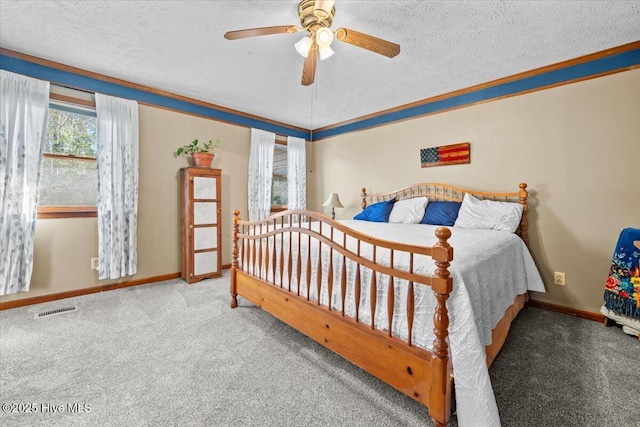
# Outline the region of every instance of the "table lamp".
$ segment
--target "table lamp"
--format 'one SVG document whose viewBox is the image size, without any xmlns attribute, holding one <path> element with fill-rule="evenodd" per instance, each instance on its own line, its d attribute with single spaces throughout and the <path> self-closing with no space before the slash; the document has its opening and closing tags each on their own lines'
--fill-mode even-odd
<svg viewBox="0 0 640 427">
<path fill-rule="evenodd" d="M 332 219 L 336 220 L 335 219 L 335 208 L 342 208 L 344 207 L 340 201 L 339 197 L 337 193 L 331 193 L 328 199 L 327 199 L 322 206 L 332 207 L 331 208 Z"/>
</svg>

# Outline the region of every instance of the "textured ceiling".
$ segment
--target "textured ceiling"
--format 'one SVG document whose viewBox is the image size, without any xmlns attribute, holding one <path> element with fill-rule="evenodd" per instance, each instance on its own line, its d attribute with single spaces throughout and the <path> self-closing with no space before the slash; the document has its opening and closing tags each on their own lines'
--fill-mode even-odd
<svg viewBox="0 0 640 427">
<path fill-rule="evenodd" d="M 301 34 L 282 34 L 232 41 L 223 38 L 225 31 L 255 27 L 298 24 L 297 1 L 19 1 L 1 0 L 0 5 L 0 46 L 6 48 L 80 68 L 160 89 L 308 129 L 315 129 L 404 104 L 627 43 L 640 40 L 640 1 L 359 1 L 337 0 L 333 28 L 346 27 L 401 44 L 401 55 L 390 59 L 336 40 L 333 44 L 335 55 L 318 63 L 315 85 L 306 88 L 300 85 L 303 58 L 294 51 L 293 44 L 301 38 Z"/>
</svg>

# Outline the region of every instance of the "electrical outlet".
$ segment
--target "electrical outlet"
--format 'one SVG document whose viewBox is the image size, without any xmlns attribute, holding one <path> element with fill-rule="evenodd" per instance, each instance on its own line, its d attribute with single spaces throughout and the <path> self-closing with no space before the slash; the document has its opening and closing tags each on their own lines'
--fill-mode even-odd
<svg viewBox="0 0 640 427">
<path fill-rule="evenodd" d="M 91 258 L 90 263 L 91 270 L 98 270 L 99 266 L 99 258 Z"/>
<path fill-rule="evenodd" d="M 554 284 L 557 285 L 562 286 L 566 286 L 566 277 L 564 272 L 554 272 Z"/>
</svg>

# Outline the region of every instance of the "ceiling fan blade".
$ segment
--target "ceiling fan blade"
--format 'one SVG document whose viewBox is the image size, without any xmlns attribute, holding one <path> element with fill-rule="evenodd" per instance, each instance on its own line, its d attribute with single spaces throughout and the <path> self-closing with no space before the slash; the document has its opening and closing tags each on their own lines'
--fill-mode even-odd
<svg viewBox="0 0 640 427">
<path fill-rule="evenodd" d="M 343 28 L 339 28 L 335 33 L 337 38 L 342 41 L 371 51 L 391 58 L 397 56 L 400 52 L 400 45 L 372 36 L 352 30 Z"/>
<path fill-rule="evenodd" d="M 229 40 L 233 40 L 252 37 L 259 36 L 276 34 L 287 33 L 293 33 L 299 30 L 296 26 L 286 25 L 284 26 L 277 26 L 257 28 L 239 30 L 231 31 L 225 33 L 224 37 Z"/>
<path fill-rule="evenodd" d="M 306 58 L 304 62 L 301 82 L 303 86 L 308 86 L 313 84 L 315 78 L 315 74 L 317 62 L 317 44 L 314 43 L 310 49 Z"/>
</svg>

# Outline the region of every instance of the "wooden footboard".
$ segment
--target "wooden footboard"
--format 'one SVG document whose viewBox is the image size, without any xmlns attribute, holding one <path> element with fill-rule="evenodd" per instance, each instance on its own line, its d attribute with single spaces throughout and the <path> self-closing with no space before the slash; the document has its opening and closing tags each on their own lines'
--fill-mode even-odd
<svg viewBox="0 0 640 427">
<path fill-rule="evenodd" d="M 317 213 L 306 211 L 286 211 L 261 221 L 253 222 L 241 221 L 237 209 L 234 213 L 233 254 L 230 289 L 232 298 L 231 308 L 237 307 L 237 294 L 242 296 L 271 314 L 390 385 L 427 406 L 435 426 L 445 426 L 451 416 L 452 376 L 448 339 L 449 318 L 446 303 L 452 290 L 452 282 L 448 268 L 454 252 L 447 241 L 451 234 L 449 229 L 441 227 L 436 230 L 438 241 L 433 247 L 407 245 L 373 238 L 360 233 Z M 416 286 L 430 286 L 435 294 L 436 304 L 433 321 L 435 337 L 431 351 L 416 347 L 412 335 Z M 406 299 L 407 339 L 401 339 L 392 333 L 396 298 Z M 437 266 L 433 276 L 414 273 L 414 261 L 417 256 L 431 257 Z M 387 315 L 386 329 L 375 325 L 378 291 L 384 292 Z M 354 294 L 355 314 L 351 317 L 345 308 L 348 285 Z M 396 295 L 395 279 L 407 280 L 406 295 Z M 369 291 L 369 307 L 360 307 L 362 290 Z M 393 259 L 408 259 L 408 269 L 398 268 Z M 361 322 L 360 309 L 367 309 L 371 322 Z M 322 289 L 326 289 L 327 305 L 321 303 Z M 368 282 L 363 284 L 364 270 L 370 272 Z M 334 293 L 340 297 L 340 307 L 332 300 Z M 328 264 L 323 269 L 323 253 L 328 256 Z M 353 273 L 353 280 L 347 280 L 347 269 Z M 383 250 L 388 262 L 380 261 Z"/>
</svg>

